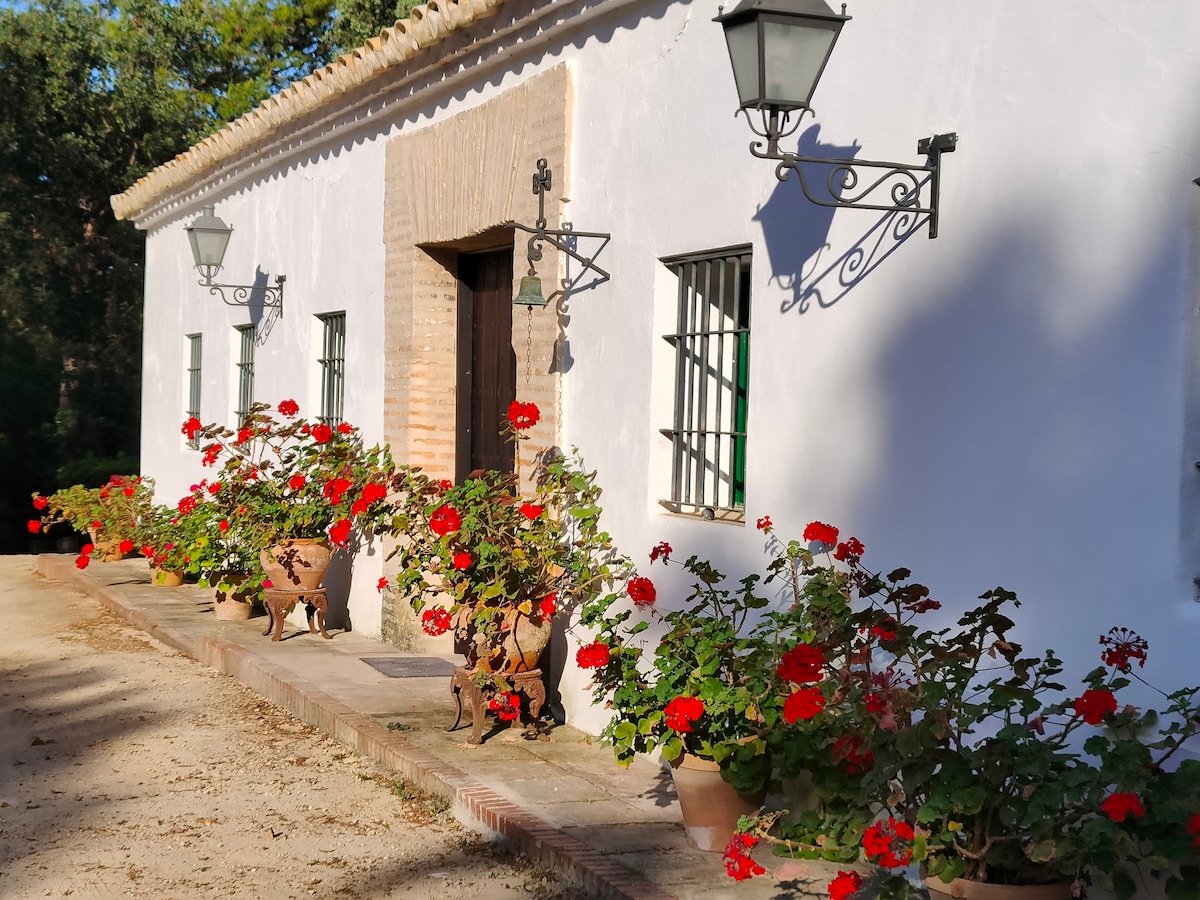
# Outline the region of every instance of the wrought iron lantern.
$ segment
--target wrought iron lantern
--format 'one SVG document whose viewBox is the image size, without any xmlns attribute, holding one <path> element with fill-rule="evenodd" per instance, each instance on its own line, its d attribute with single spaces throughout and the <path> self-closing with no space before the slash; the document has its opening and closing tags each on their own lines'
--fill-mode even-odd
<svg viewBox="0 0 1200 900">
<path fill-rule="evenodd" d="M 737 6 L 713 19 L 723 26 L 739 99 L 739 112 L 746 115 L 752 131 L 767 142 L 753 141 L 749 148 L 755 157 L 777 161 L 776 176 L 786 182 L 794 171 L 807 198 L 816 205 L 928 214 L 930 239 L 937 236 L 940 156 L 955 149 L 957 134 L 937 134 L 918 142 L 918 152 L 928 157 L 924 165 L 804 156 L 780 150 L 779 142 L 797 131 L 805 114 L 811 112 L 810 101 L 846 21 L 845 4 L 837 14 L 821 0 L 743 0 Z M 832 166 L 825 183 L 827 195 L 811 192 L 804 167 L 807 163 Z M 890 202 L 871 198 L 881 194 L 890 195 Z M 859 170 L 884 170 L 864 175 Z"/>
<path fill-rule="evenodd" d="M 282 317 L 282 303 L 284 275 L 276 275 L 274 287 L 263 285 L 231 285 L 214 283 L 213 278 L 220 271 L 227 246 L 233 229 L 217 216 L 213 204 L 201 207 L 201 215 L 186 227 L 195 267 L 201 276 L 200 285 L 209 288 L 210 293 L 218 295 L 227 306 L 248 306 L 254 303 L 264 307 L 278 309 Z M 225 290 L 232 291 L 232 300 L 226 297 Z"/>
</svg>

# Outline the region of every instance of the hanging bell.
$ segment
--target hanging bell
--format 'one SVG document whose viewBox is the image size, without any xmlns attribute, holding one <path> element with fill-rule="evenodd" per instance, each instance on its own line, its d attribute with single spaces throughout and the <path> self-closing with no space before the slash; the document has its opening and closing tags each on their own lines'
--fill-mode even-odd
<svg viewBox="0 0 1200 900">
<path fill-rule="evenodd" d="M 513 304 L 529 307 L 543 307 L 547 306 L 547 301 L 543 295 L 540 277 L 531 274 L 522 277 L 518 294 L 513 300 Z"/>
</svg>

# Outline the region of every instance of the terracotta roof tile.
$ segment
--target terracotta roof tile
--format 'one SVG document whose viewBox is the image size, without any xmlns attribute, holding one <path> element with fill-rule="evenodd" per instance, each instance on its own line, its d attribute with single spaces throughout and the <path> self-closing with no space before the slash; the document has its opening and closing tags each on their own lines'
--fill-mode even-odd
<svg viewBox="0 0 1200 900">
<path fill-rule="evenodd" d="M 197 177 L 293 121 L 335 100 L 339 96 L 444 40 L 452 32 L 493 14 L 505 0 L 430 0 L 426 5 L 413 8 L 407 20 L 400 20 L 359 47 L 263 101 L 260 105 L 144 176 L 122 193 L 109 199 L 117 219 L 130 219 L 177 187 Z"/>
</svg>

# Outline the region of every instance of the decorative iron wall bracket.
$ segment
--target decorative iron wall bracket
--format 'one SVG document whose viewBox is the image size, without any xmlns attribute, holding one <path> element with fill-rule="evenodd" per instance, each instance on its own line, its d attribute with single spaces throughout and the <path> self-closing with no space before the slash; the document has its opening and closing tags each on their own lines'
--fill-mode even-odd
<svg viewBox="0 0 1200 900">
<path fill-rule="evenodd" d="M 533 193 L 538 197 L 539 208 L 538 217 L 533 227 L 511 221 L 508 225 L 531 235 L 527 244 L 527 257 L 529 264 L 529 277 L 536 274 L 534 264 L 543 258 L 542 244 L 546 242 L 580 263 L 583 269 L 566 287 L 570 289 L 575 287 L 586 273 L 590 271 L 596 275 L 595 286 L 611 279 L 611 274 L 594 262 L 611 240 L 611 233 L 578 231 L 568 222 L 560 229 L 548 229 L 545 211 L 545 194 L 552 186 L 552 171 L 547 168 L 547 160 L 543 158 L 537 161 L 537 171 L 532 178 Z M 602 242 L 591 256 L 584 256 L 571 245 L 575 238 L 595 239 Z M 565 290 L 557 290 L 544 300 L 543 305 L 559 295 L 565 295 Z"/>
<path fill-rule="evenodd" d="M 758 129 L 751 121 L 751 129 L 767 142 L 751 141 L 750 150 L 755 157 L 777 161 L 776 176 L 780 182 L 788 181 L 793 171 L 797 173 L 802 190 L 809 201 L 817 205 L 836 208 L 842 207 L 890 212 L 905 211 L 929 216 L 929 238 L 937 238 L 941 155 L 956 150 L 957 133 L 938 134 L 918 141 L 917 151 L 928 159 L 924 166 L 869 160 L 810 157 L 779 150 L 779 141 L 796 132 L 806 108 L 792 125 L 788 123 L 789 113 L 764 112 L 763 129 Z M 825 180 L 826 197 L 810 190 L 804 167 L 810 163 L 832 167 Z M 881 170 L 882 174 L 860 175 L 860 170 Z M 883 200 L 890 196 L 890 204 Z"/>
<path fill-rule="evenodd" d="M 285 275 L 275 275 L 275 287 L 264 285 L 228 285 L 215 283 L 208 279 L 201 279 L 200 285 L 209 288 L 210 294 L 217 295 L 228 306 L 243 306 L 260 305 L 264 308 L 277 309 L 282 318 L 283 285 L 286 279 Z M 225 293 L 226 289 L 231 291 L 233 299 L 229 299 Z"/>
</svg>

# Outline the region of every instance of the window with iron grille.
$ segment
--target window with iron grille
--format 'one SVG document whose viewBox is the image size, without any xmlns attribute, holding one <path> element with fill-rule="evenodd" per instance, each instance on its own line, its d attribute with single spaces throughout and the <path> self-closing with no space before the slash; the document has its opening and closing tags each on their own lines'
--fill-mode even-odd
<svg viewBox="0 0 1200 900">
<path fill-rule="evenodd" d="M 701 513 L 708 519 L 719 512 L 723 518 L 738 518 L 744 506 L 748 396 L 750 284 L 751 256 L 749 247 L 741 247 L 663 260 L 678 280 L 678 311 L 676 333 L 663 335 L 675 348 L 675 393 L 673 426 L 661 432 L 672 440 L 672 481 L 670 498 L 662 504 L 675 511 Z"/>
<path fill-rule="evenodd" d="M 343 421 L 344 400 L 345 338 L 345 312 L 318 316 L 323 328 L 321 355 L 318 360 L 321 376 L 321 400 L 319 420 L 327 425 L 336 425 Z"/>
<path fill-rule="evenodd" d="M 237 383 L 237 399 L 235 411 L 236 423 L 240 426 L 248 414 L 253 403 L 255 325 L 236 326 L 238 338 L 239 353 L 236 365 Z"/>
<path fill-rule="evenodd" d="M 188 392 L 187 407 L 185 411 L 185 418 L 200 418 L 202 346 L 202 335 L 198 334 L 187 335 L 188 345 L 188 357 L 187 374 Z M 196 446 L 198 442 L 194 440 L 187 442 L 192 446 Z"/>
</svg>

